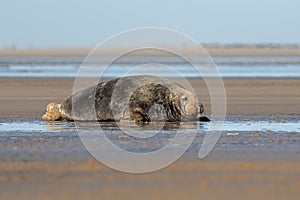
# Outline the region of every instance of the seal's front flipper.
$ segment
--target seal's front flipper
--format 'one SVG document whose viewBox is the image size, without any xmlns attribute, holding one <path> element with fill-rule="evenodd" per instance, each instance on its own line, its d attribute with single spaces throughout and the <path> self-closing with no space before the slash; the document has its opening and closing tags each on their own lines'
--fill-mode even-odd
<svg viewBox="0 0 300 200">
<path fill-rule="evenodd" d="M 131 109 L 131 111 L 130 115 L 133 120 L 137 123 L 142 123 L 151 122 L 151 119 L 150 118 L 142 108 L 138 107 L 137 107 L 133 109 Z"/>
</svg>

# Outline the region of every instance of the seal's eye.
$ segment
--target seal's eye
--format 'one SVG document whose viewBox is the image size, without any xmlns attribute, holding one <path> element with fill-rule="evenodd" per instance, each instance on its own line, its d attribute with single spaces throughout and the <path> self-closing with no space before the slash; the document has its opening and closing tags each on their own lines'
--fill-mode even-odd
<svg viewBox="0 0 300 200">
<path fill-rule="evenodd" d="M 183 96 L 182 99 L 183 101 L 187 101 L 188 99 L 188 97 L 187 96 Z"/>
</svg>

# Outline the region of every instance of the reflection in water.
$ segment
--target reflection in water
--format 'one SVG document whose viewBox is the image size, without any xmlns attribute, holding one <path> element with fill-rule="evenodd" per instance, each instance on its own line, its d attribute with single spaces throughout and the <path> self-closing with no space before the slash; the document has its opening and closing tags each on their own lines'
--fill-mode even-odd
<svg viewBox="0 0 300 200">
<path fill-rule="evenodd" d="M 64 122 L 43 122 L 45 129 L 45 131 L 50 132 L 57 132 L 65 130 L 72 130 L 76 128 L 74 123 Z"/>
<path fill-rule="evenodd" d="M 192 137 L 197 133 L 204 130 L 201 124 L 196 122 L 173 123 L 155 122 L 150 122 L 152 123 L 144 124 L 125 123 L 114 124 L 114 129 L 107 129 L 107 124 L 105 124 L 105 127 L 101 127 L 106 137 L 115 145 L 124 150 L 138 153 L 143 152 L 143 153 L 156 151 L 168 145 L 173 140 L 175 136 L 180 135 L 183 140 L 180 140 L 175 143 L 175 145 L 183 145 L 187 138 Z M 168 148 L 177 148 L 173 145 Z M 85 133 L 81 133 L 82 137 Z M 94 137 L 98 137 L 95 134 Z"/>
<path fill-rule="evenodd" d="M 148 124 L 138 125 L 134 123 L 102 123 L 94 123 L 90 122 L 88 123 L 80 122 L 75 124 L 82 137 L 85 133 L 86 134 L 92 137 L 96 137 L 100 134 L 104 133 L 107 138 L 116 145 L 123 149 L 132 151 L 134 152 L 133 146 L 138 147 L 136 150 L 140 152 L 142 148 L 154 150 L 159 149 L 169 143 L 180 130 L 182 133 L 186 134 L 202 130 L 200 123 L 192 122 L 194 123 L 171 123 L 153 122 Z M 140 135 L 137 134 L 140 133 Z"/>
</svg>

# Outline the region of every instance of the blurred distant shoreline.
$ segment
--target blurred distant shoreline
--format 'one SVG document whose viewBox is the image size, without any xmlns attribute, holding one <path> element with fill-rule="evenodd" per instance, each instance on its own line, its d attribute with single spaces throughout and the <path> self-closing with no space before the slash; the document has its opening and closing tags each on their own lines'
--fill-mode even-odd
<svg viewBox="0 0 300 200">
<path fill-rule="evenodd" d="M 242 57 L 279 56 L 300 56 L 300 45 L 294 44 L 224 44 L 203 44 L 203 46 L 210 56 L 215 57 Z M 19 49 L 11 45 L 5 48 L 0 49 L 0 57 L 9 56 L 14 56 L 18 57 L 27 56 L 43 56 L 45 57 L 62 56 L 69 57 L 75 56 L 86 57 L 93 48 L 91 47 L 62 47 L 40 48 L 33 48 Z M 184 51 L 186 55 L 195 56 L 199 56 L 196 50 L 188 46 L 166 46 L 166 48 L 176 52 L 177 50 Z M 160 51 L 155 51 L 150 50 L 146 51 L 138 51 L 131 54 L 133 56 L 172 56 L 171 54 Z M 125 47 L 120 46 L 120 47 L 107 48 L 103 48 L 97 56 L 114 56 L 119 54 Z"/>
</svg>

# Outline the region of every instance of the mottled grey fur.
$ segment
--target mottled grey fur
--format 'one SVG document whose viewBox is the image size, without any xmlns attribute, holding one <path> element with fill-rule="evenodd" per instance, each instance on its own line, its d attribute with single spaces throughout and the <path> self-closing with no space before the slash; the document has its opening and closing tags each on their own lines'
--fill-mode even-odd
<svg viewBox="0 0 300 200">
<path fill-rule="evenodd" d="M 131 120 L 138 122 L 145 122 L 165 120 L 171 122 L 187 121 L 195 120 L 199 114 L 203 112 L 203 106 L 192 93 L 174 82 L 164 78 L 153 76 L 128 76 L 126 77 L 118 78 L 103 82 L 91 87 L 87 88 L 72 95 L 63 102 L 60 106 L 60 110 L 62 119 L 72 120 L 95 121 L 108 121 Z M 129 100 L 127 104 L 126 99 Z"/>
</svg>

